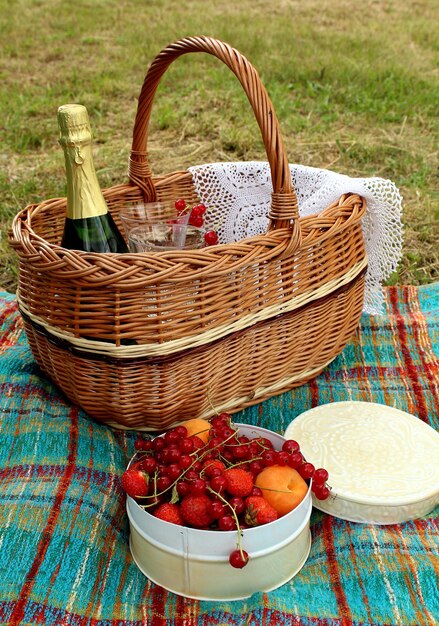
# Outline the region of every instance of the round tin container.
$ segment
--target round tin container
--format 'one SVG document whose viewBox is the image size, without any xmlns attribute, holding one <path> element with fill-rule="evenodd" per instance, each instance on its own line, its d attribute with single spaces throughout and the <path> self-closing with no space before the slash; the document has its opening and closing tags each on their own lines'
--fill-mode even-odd
<svg viewBox="0 0 439 626">
<path fill-rule="evenodd" d="M 246 598 L 257 592 L 267 592 L 280 586 L 295 576 L 306 562 L 311 547 L 310 520 L 312 505 L 310 488 L 304 499 L 293 511 L 273 522 L 259 527 L 243 529 L 242 548 L 249 553 L 250 559 L 244 569 L 235 569 L 228 563 L 229 555 L 237 546 L 237 531 L 209 531 L 175 525 L 158 519 L 146 512 L 131 498 L 127 496 L 127 511 L 130 527 L 130 549 L 134 560 L 139 568 L 150 580 L 179 595 L 199 600 L 234 600 Z M 276 449 L 280 449 L 285 439 L 276 433 L 259 427 L 237 424 L 240 433 L 250 438 L 262 436 L 268 438 Z"/>
<path fill-rule="evenodd" d="M 439 433 L 416 417 L 399 409 L 376 403 L 345 401 L 318 406 L 298 416 L 285 430 L 285 438 L 297 440 L 306 459 L 317 467 L 324 467 L 329 473 L 328 483 L 331 488 L 331 495 L 326 501 L 320 501 L 313 495 L 313 505 L 322 511 L 349 521 L 377 524 L 389 524 L 400 523 L 426 515 L 439 503 Z"/>
</svg>

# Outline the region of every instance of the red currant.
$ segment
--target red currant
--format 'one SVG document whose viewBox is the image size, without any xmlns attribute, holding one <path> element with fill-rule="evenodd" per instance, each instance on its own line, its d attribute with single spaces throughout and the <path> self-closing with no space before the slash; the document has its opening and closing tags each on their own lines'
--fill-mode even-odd
<svg viewBox="0 0 439 626">
<path fill-rule="evenodd" d="M 230 497 L 229 503 L 235 511 L 236 515 L 241 515 L 244 511 L 246 507 L 245 503 L 242 497 L 236 496 L 231 498 Z"/>
<path fill-rule="evenodd" d="M 208 461 L 204 460 L 203 465 L 203 472 L 206 476 L 211 477 L 221 474 L 227 467 L 222 462 L 218 460 L 214 460 Z"/>
<path fill-rule="evenodd" d="M 185 481 L 179 481 L 176 485 L 176 489 L 178 494 L 180 497 L 184 497 L 190 493 L 190 490 L 191 486 L 189 482 Z"/>
<path fill-rule="evenodd" d="M 189 219 L 189 224 L 195 227 L 197 227 L 199 228 L 203 226 L 204 222 L 204 221 L 202 216 L 192 216 L 192 212 Z"/>
<path fill-rule="evenodd" d="M 188 469 L 192 465 L 193 461 L 192 457 L 188 455 L 182 455 L 179 460 L 178 463 L 180 467 L 184 470 L 184 469 Z"/>
<path fill-rule="evenodd" d="M 291 454 L 293 454 L 297 452 L 299 452 L 300 448 L 299 444 L 295 441 L 293 440 L 288 440 L 284 442 L 282 446 L 282 450 Z"/>
<path fill-rule="evenodd" d="M 173 464 L 168 465 L 166 469 L 166 474 L 171 480 L 173 482 L 180 476 L 182 472 L 182 468 L 177 464 L 175 463 L 171 463 Z"/>
<path fill-rule="evenodd" d="M 180 438 L 181 438 L 179 434 L 174 430 L 170 430 L 165 433 L 164 438 L 166 443 L 169 444 L 173 444 L 177 443 Z"/>
<path fill-rule="evenodd" d="M 157 466 L 156 471 L 159 476 L 163 476 L 166 475 L 167 466 L 162 463 L 158 463 Z"/>
<path fill-rule="evenodd" d="M 205 212 L 205 207 L 204 209 L 201 205 L 197 205 L 193 207 L 191 211 L 191 217 L 201 217 L 201 219 Z"/>
<path fill-rule="evenodd" d="M 217 519 L 225 515 L 227 510 L 226 506 L 223 502 L 219 501 L 212 501 L 209 506 L 209 512 L 211 516 L 213 519 Z"/>
<path fill-rule="evenodd" d="M 162 453 L 162 459 L 165 464 L 178 463 L 182 455 L 181 451 L 179 448 L 175 447 L 168 447 L 170 448 L 165 448 Z"/>
<path fill-rule="evenodd" d="M 154 439 L 152 443 L 152 449 L 157 452 L 162 450 L 165 448 L 166 444 L 163 437 L 158 437 Z"/>
<path fill-rule="evenodd" d="M 184 199 L 177 199 L 175 202 L 175 207 L 178 212 L 184 211 L 184 210 L 186 207 L 186 203 Z"/>
<path fill-rule="evenodd" d="M 231 515 L 222 515 L 218 520 L 218 526 L 220 530 L 227 531 L 235 530 L 236 528 L 236 523 L 234 517 Z"/>
<path fill-rule="evenodd" d="M 320 484 L 315 484 L 317 485 L 313 485 L 312 490 L 315 495 L 319 500 L 323 500 L 327 499 L 330 495 L 330 491 L 329 488 L 324 485 Z"/>
<path fill-rule="evenodd" d="M 229 558 L 229 562 L 232 567 L 240 569 L 246 566 L 249 560 L 249 554 L 244 550 L 235 549 L 230 555 Z"/>
<path fill-rule="evenodd" d="M 249 471 L 255 476 L 261 472 L 264 466 L 262 462 L 259 460 L 254 460 L 249 463 Z"/>
<path fill-rule="evenodd" d="M 239 445 L 234 447 L 232 450 L 233 455 L 236 460 L 245 460 L 249 458 L 249 450 L 246 444 L 242 444 L 244 445 Z"/>
<path fill-rule="evenodd" d="M 142 468 L 146 473 L 151 474 L 156 470 L 157 465 L 157 461 L 152 457 L 148 457 L 141 461 Z"/>
<path fill-rule="evenodd" d="M 189 438 L 183 438 L 185 439 L 181 439 L 178 443 L 178 446 L 182 453 L 185 454 L 190 454 L 194 449 L 194 442 Z"/>
<path fill-rule="evenodd" d="M 328 473 L 326 469 L 322 468 L 319 468 L 315 470 L 313 477 L 313 483 L 318 484 L 325 484 L 328 479 Z"/>
<path fill-rule="evenodd" d="M 226 416 L 229 414 L 221 414 L 219 415 L 214 417 L 211 421 L 211 425 L 213 429 L 221 429 L 225 427 L 229 427 L 229 417 Z"/>
<path fill-rule="evenodd" d="M 223 440 L 227 440 L 226 439 L 231 441 L 235 432 L 236 431 L 229 427 L 227 427 L 222 430 L 222 436 Z"/>
<path fill-rule="evenodd" d="M 256 441 L 260 447 L 267 450 L 273 450 L 273 446 L 272 442 L 269 439 L 262 437 L 255 439 L 255 443 Z"/>
<path fill-rule="evenodd" d="M 208 447 L 211 449 L 221 446 L 222 442 L 222 440 L 218 437 L 213 437 L 208 443 Z"/>
<path fill-rule="evenodd" d="M 175 426 L 174 431 L 179 434 L 178 435 L 180 439 L 187 437 L 187 429 L 184 425 L 180 425 L 176 427 Z"/>
<path fill-rule="evenodd" d="M 307 479 L 312 477 L 315 469 L 313 464 L 306 462 L 304 463 L 298 467 L 298 471 L 302 478 Z"/>
<path fill-rule="evenodd" d="M 202 470 L 203 466 L 203 462 L 198 459 L 197 458 L 194 462 L 193 460 L 192 470 L 198 473 Z"/>
<path fill-rule="evenodd" d="M 287 465 L 290 457 L 289 453 L 285 451 L 281 451 L 277 453 L 277 464 L 283 466 Z"/>
<path fill-rule="evenodd" d="M 296 469 L 303 463 L 303 457 L 301 453 L 300 452 L 296 452 L 291 455 L 288 461 L 288 464 L 291 468 Z"/>
<path fill-rule="evenodd" d="M 218 475 L 220 476 L 216 476 L 212 477 L 211 482 L 211 486 L 214 491 L 218 493 L 220 493 L 225 490 L 227 483 L 227 479 L 222 475 Z"/>
<path fill-rule="evenodd" d="M 197 435 L 193 435 L 189 438 L 193 441 L 193 446 L 194 450 L 198 450 L 204 448 L 205 444 L 203 440 L 199 437 Z"/>
<path fill-rule="evenodd" d="M 157 490 L 160 492 L 166 491 L 171 485 L 172 483 L 171 479 L 168 476 L 164 475 L 166 476 L 162 476 L 157 479 Z"/>
<path fill-rule="evenodd" d="M 196 495 L 200 495 L 206 492 L 207 487 L 207 483 L 204 479 L 198 478 L 192 482 L 190 489 L 191 494 Z"/>
<path fill-rule="evenodd" d="M 275 451 L 271 450 L 266 450 L 268 451 L 263 452 L 261 456 L 262 458 L 262 464 L 266 467 L 271 466 L 276 464 L 276 455 Z"/>
<path fill-rule="evenodd" d="M 223 458 L 231 463 L 234 461 L 234 457 L 233 452 L 229 449 L 225 449 L 221 454 Z"/>
<path fill-rule="evenodd" d="M 186 472 L 185 477 L 188 481 L 192 481 L 196 480 L 200 477 L 198 472 L 193 470 L 194 469 L 191 469 Z"/>
<path fill-rule="evenodd" d="M 209 230 L 211 231 L 207 231 L 204 235 L 204 238 L 206 245 L 215 245 L 217 244 L 219 240 L 218 235 L 215 230 Z"/>
<path fill-rule="evenodd" d="M 230 424 L 231 416 L 232 415 L 226 412 L 221 412 L 217 417 L 221 419 L 226 421 L 228 425 Z"/>
</svg>

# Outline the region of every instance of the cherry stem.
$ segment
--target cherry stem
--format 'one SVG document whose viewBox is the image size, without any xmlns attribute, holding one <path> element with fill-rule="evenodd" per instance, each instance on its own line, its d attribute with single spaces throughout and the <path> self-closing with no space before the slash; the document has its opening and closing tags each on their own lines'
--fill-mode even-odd
<svg viewBox="0 0 439 626">
<path fill-rule="evenodd" d="M 244 465 L 249 462 L 248 458 L 247 460 L 243 460 L 233 464 L 228 465 L 226 469 L 231 469 L 237 467 L 241 466 L 239 465 Z M 256 460 L 254 461 L 262 460 L 262 457 L 256 457 L 251 459 L 252 461 Z M 225 457 L 221 456 L 221 458 L 225 460 L 227 463 L 227 459 L 225 459 Z"/>
<path fill-rule="evenodd" d="M 230 508 L 236 524 L 238 533 L 237 546 L 239 550 L 242 560 L 245 562 L 246 558 L 243 552 L 241 540 L 242 532 L 239 521 L 238 517 L 234 508 L 220 493 L 209 487 L 208 490 L 215 494 L 220 500 Z"/>
</svg>

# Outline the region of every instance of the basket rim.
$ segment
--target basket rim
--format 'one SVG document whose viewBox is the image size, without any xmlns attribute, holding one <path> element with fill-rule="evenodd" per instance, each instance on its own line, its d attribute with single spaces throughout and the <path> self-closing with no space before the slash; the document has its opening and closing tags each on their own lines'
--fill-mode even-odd
<svg viewBox="0 0 439 626">
<path fill-rule="evenodd" d="M 290 255 L 291 230 L 287 228 L 276 229 L 231 243 L 225 243 L 194 250 L 128 253 L 95 253 L 66 249 L 57 244 L 51 243 L 35 232 L 32 226 L 32 218 L 44 211 L 57 210 L 67 199 L 58 197 L 44 200 L 36 204 L 30 204 L 16 214 L 8 233 L 9 243 L 23 262 L 38 272 L 91 284 L 102 287 L 112 285 L 122 289 L 149 285 L 165 281 L 176 283 L 199 278 L 224 276 L 247 265 L 280 259 Z M 343 195 L 319 213 L 299 218 L 302 235 L 301 248 L 311 245 L 318 245 L 361 220 L 366 210 L 366 198 L 354 193 Z M 132 185 L 119 185 L 104 190 L 104 196 L 112 194 L 115 190 L 132 189 Z"/>
</svg>

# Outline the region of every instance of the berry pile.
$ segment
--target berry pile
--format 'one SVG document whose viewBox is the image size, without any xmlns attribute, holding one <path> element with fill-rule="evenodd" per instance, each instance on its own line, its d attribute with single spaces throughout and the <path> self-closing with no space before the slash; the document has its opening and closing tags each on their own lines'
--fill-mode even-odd
<svg viewBox="0 0 439 626">
<path fill-rule="evenodd" d="M 184 199 L 180 198 L 175 201 L 175 208 L 177 212 L 177 217 L 175 222 L 177 222 L 189 214 L 188 224 L 201 229 L 204 225 L 204 216 L 206 212 L 206 208 L 204 204 L 195 205 L 191 208 L 188 207 Z M 206 245 L 216 245 L 218 242 L 218 236 L 215 230 L 207 230 L 204 235 L 204 240 Z"/>
<path fill-rule="evenodd" d="M 238 549 L 230 555 L 230 563 L 235 567 L 244 567 L 249 558 L 240 545 L 241 530 L 274 521 L 297 506 L 308 491 L 310 479 L 312 491 L 320 499 L 326 499 L 331 493 L 327 486 L 328 472 L 322 468 L 317 469 L 305 460 L 296 441 L 288 440 L 284 442 L 281 450 L 276 450 L 269 439 L 262 437 L 249 438 L 240 434 L 227 413 L 222 413 L 209 420 L 194 419 L 173 428 L 155 439 L 145 439 L 140 434 L 135 443 L 136 453 L 129 467 L 122 476 L 122 488 L 145 510 L 161 520 L 198 529 L 226 531 L 238 530 Z M 284 485 L 277 486 L 276 478 L 284 473 L 298 486 L 297 493 L 290 492 Z"/>
</svg>

